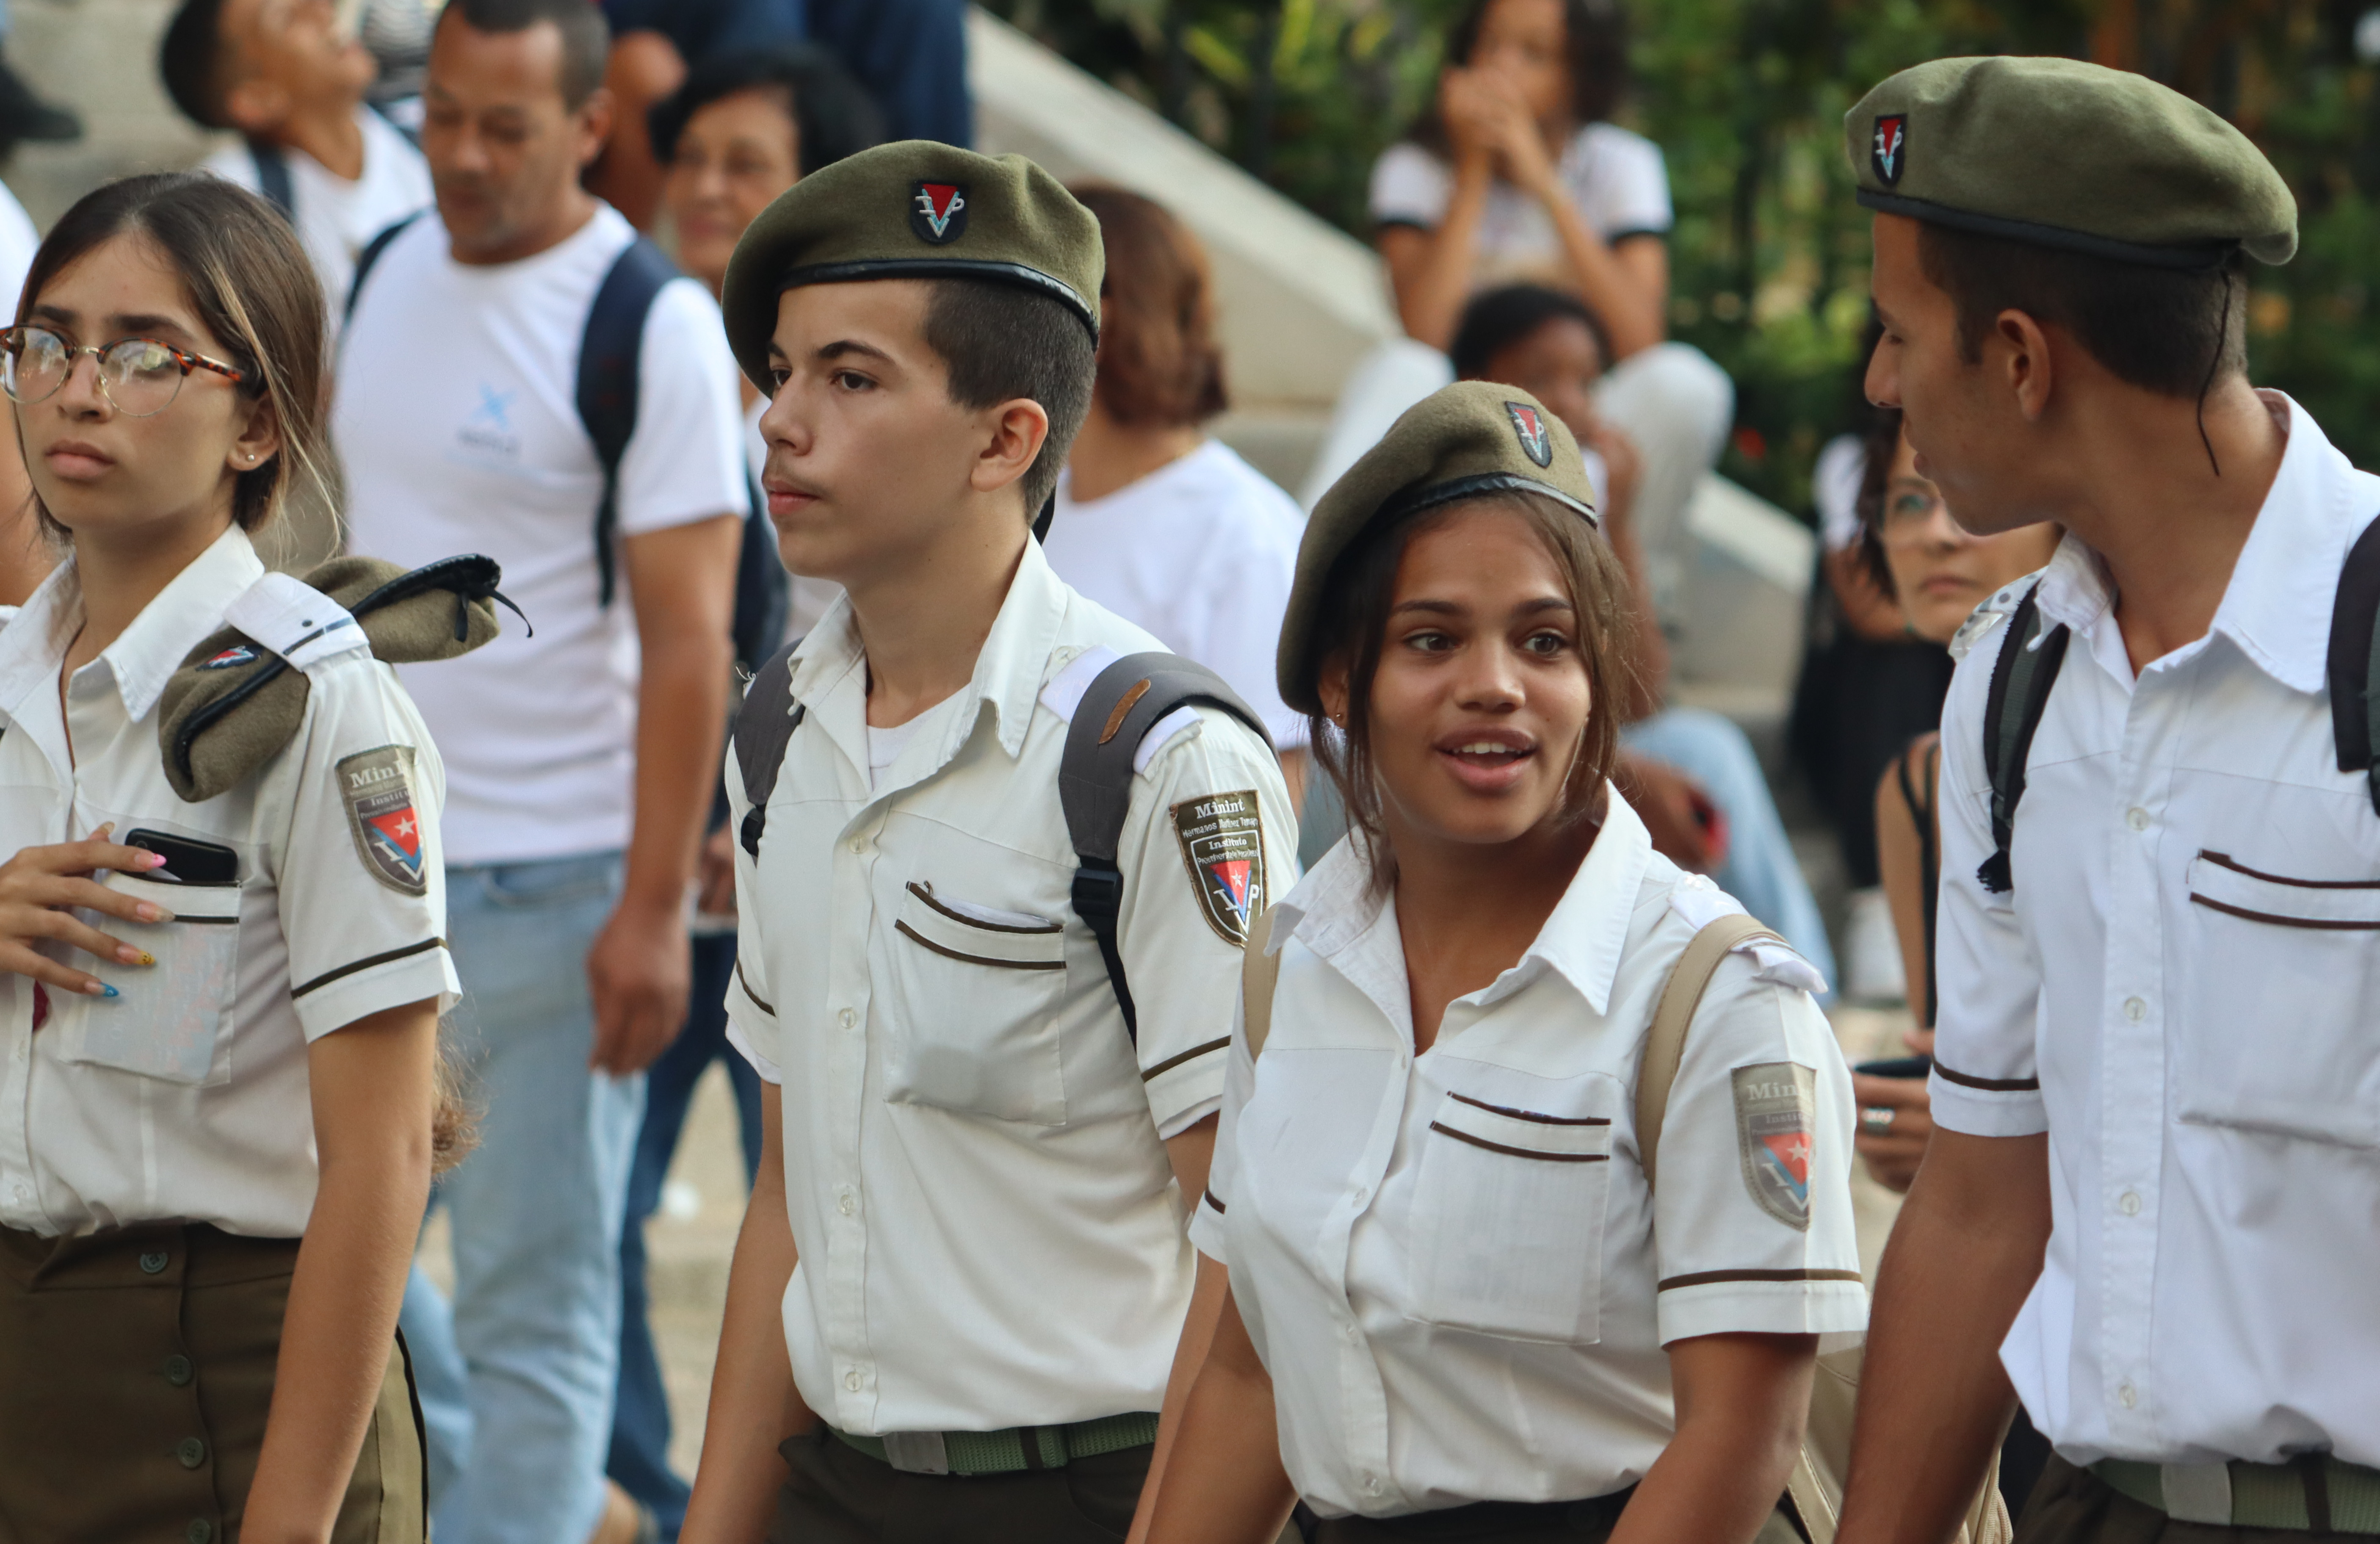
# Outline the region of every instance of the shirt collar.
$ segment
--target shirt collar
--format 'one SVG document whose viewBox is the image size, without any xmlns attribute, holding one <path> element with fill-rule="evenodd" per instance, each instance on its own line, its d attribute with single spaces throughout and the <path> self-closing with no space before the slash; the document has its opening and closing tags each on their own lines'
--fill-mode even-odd
<svg viewBox="0 0 2380 1544">
<path fill-rule="evenodd" d="M 1652 851 L 1648 830 L 1616 791 L 1608 791 L 1603 826 L 1563 895 L 1516 967 L 1479 995 L 1491 1003 L 1548 968 L 1562 976 L 1597 1015 L 1607 1013 Z M 1267 945 L 1276 952 L 1292 934 L 1314 953 L 1327 959 L 1366 933 L 1377 920 L 1389 896 L 1371 882 L 1371 865 L 1358 837 L 1351 833 L 1309 871 L 1281 903 Z"/>
<path fill-rule="evenodd" d="M 2297 692 L 2318 693 L 2325 686 L 2331 615 L 2339 576 L 2350 545 L 2373 512 L 2360 504 L 2353 466 L 2329 442 L 2311 416 L 2282 393 L 2260 390 L 2259 396 L 2283 419 L 2288 437 L 2282 460 L 2243 546 L 2208 632 L 2228 638 L 2265 674 Z M 2101 560 L 2092 549 L 2070 533 L 2045 573 L 2038 602 L 2044 619 L 2085 635 L 2111 611 L 2113 597 Z"/>
<path fill-rule="evenodd" d="M 267 572 L 246 532 L 234 524 L 180 572 L 93 662 L 107 666 L 129 719 L 137 722 L 147 715 L 180 663 L 200 641 L 222 626 L 226 608 Z M 74 564 L 70 555 L 41 586 L 0 638 L 0 710 L 15 714 L 30 689 L 53 682 L 71 635 L 59 624 L 80 612 L 79 589 L 70 589 Z"/>
</svg>

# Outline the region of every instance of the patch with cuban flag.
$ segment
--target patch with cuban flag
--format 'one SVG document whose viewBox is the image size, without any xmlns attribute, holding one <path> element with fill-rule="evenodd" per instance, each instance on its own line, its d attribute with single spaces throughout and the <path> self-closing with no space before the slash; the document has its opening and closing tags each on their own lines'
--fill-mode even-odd
<svg viewBox="0 0 2380 1544">
<path fill-rule="evenodd" d="M 1245 946 L 1250 924 L 1264 907 L 1266 895 L 1262 828 L 1257 796 L 1253 789 L 1201 796 L 1174 806 L 1172 810 L 1177 839 L 1204 917 L 1220 936 L 1235 946 Z"/>
<path fill-rule="evenodd" d="M 415 897 L 426 894 L 423 835 L 414 791 L 414 748 L 391 745 L 348 756 L 336 762 L 334 769 L 359 856 L 374 880 L 392 889 Z"/>
<path fill-rule="evenodd" d="M 1769 1063 L 1734 1068 L 1730 1074 L 1742 1178 L 1754 1200 L 1773 1218 L 1798 1231 L 1807 1231 L 1815 1098 L 1815 1071 L 1792 1063 Z"/>
<path fill-rule="evenodd" d="M 1537 409 L 1526 404 L 1508 401 L 1505 405 L 1517 438 L 1529 459 L 1539 468 L 1549 467 L 1553 456 L 1550 435 Z"/>
<path fill-rule="evenodd" d="M 964 187 L 953 184 L 919 181 L 914 185 L 909 216 L 914 233 L 931 245 L 943 245 L 957 239 L 965 229 L 967 204 Z"/>
</svg>

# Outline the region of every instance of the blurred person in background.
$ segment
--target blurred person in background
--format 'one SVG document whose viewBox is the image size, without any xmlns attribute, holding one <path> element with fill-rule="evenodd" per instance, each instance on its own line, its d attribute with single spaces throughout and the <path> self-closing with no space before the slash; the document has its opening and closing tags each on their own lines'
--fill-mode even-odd
<svg viewBox="0 0 2380 1544">
<path fill-rule="evenodd" d="M 802 176 L 878 141 L 880 130 L 873 103 L 831 59 L 814 50 L 782 47 L 713 56 L 692 71 L 684 88 L 651 113 L 651 140 L 667 168 L 662 206 L 676 234 L 679 264 L 716 297 L 736 242 L 755 216 Z M 736 954 L 733 849 L 722 798 L 704 848 L 692 945 L 692 989 L 686 1028 L 648 1071 L 645 1113 L 630 1172 L 621 1250 L 622 1313 L 619 1379 L 607 1471 L 613 1481 L 652 1514 L 662 1539 L 676 1539 L 691 1489 L 668 1465 L 672 1427 L 665 1385 L 650 1324 L 645 1223 L 657 1209 L 698 1082 L 715 1060 L 724 1064 L 736 1104 L 747 1182 L 760 1150 L 760 1085 L 749 1063 L 728 1050 L 724 1000 Z M 841 590 L 829 582 L 795 577 L 791 637 L 805 633 Z M 767 455 L 757 423 L 768 401 L 742 382 L 745 443 L 755 479 Z"/>
<path fill-rule="evenodd" d="M 81 139 L 83 132 L 82 121 L 73 110 L 42 99 L 5 58 L 6 45 L 14 30 L 11 0 L 0 0 L 0 157 L 18 142 L 64 142 Z"/>
<path fill-rule="evenodd" d="M 340 26 L 331 0 L 186 0 L 166 29 L 160 50 L 160 75 L 179 109 L 202 128 L 237 130 L 245 142 L 217 150 L 200 167 L 266 198 L 289 219 L 322 283 L 334 333 L 342 320 L 357 257 L 376 234 L 428 206 L 433 195 L 427 164 L 406 134 L 365 101 L 378 72 L 372 53 Z"/>
<path fill-rule="evenodd" d="M 1597 395 L 1604 415 L 1632 436 L 1645 462 L 1635 522 L 1663 624 L 1676 628 L 1686 542 L 1683 514 L 1697 481 L 1717 464 L 1733 412 L 1733 388 L 1722 371 L 1692 346 L 1665 342 L 1670 278 L 1666 237 L 1673 217 L 1663 154 L 1651 141 L 1610 121 L 1628 88 L 1626 13 L 1619 0 L 1478 0 L 1450 32 L 1435 104 L 1407 138 L 1385 151 L 1372 171 L 1369 206 L 1406 333 L 1430 348 L 1447 348 L 1467 300 L 1483 289 L 1524 279 L 1573 292 L 1602 322 L 1610 346 Z"/>
<path fill-rule="evenodd" d="M 1629 436 L 1600 415 L 1595 389 L 1609 359 L 1608 334 L 1596 314 L 1570 293 L 1521 284 L 1486 292 L 1467 305 L 1451 345 L 1457 376 L 1518 386 L 1539 399 L 1579 439 L 1602 500 L 1603 530 L 1628 574 L 1639 620 L 1634 679 L 1623 713 L 1622 752 L 1614 781 L 1645 819 L 1657 848 L 1684 868 L 1707 873 L 1752 913 L 1776 929 L 1829 980 L 1835 968 L 1825 929 L 1754 749 L 1742 729 L 1718 712 L 1663 704 L 1668 652 L 1653 614 L 1644 555 L 1636 532 L 1637 456 Z"/>
<path fill-rule="evenodd" d="M 536 623 L 413 687 L 449 770 L 445 851 L 455 955 L 468 996 L 454 1021 L 487 1112 L 482 1147 L 441 1188 L 455 1240 L 452 1308 L 419 1273 L 404 1312 L 431 1440 L 431 1498 L 442 1544 L 578 1544 L 632 1538 L 648 1519 L 606 1478 L 620 1337 L 620 1234 L 648 1068 L 680 1031 L 692 986 L 685 904 L 721 771 L 737 561 L 749 505 L 733 372 L 715 304 L 696 282 L 672 275 L 652 287 L 639 324 L 634 428 L 608 470 L 577 406 L 581 359 L 598 292 L 662 261 L 579 180 L 610 128 L 604 20 L 587 0 L 452 0 L 435 29 L 425 89 L 425 145 L 437 207 L 395 233 L 360 280 L 340 352 L 334 429 L 346 468 L 353 550 L 413 561 L 476 549 L 504 565 L 508 593 Z"/>
<path fill-rule="evenodd" d="M 1208 258 L 1196 238 L 1163 205 L 1117 187 L 1092 185 L 1071 189 L 1099 219 L 1106 258 L 1096 385 L 1087 419 L 1074 443 L 1043 551 L 1059 577 L 1084 596 L 1154 635 L 1166 648 L 1216 670 L 1263 720 L 1281 760 L 1293 801 L 1303 797 L 1305 720 L 1282 704 L 1272 661 L 1305 519 L 1290 496 L 1202 427 L 1229 406 L 1223 357 L 1218 343 Z"/>
<path fill-rule="evenodd" d="M 18 436 L 0 433 L 0 624 L 5 624 L 55 566 L 55 554 L 40 528 Z M 5 184 L 0 184 L 0 301 L 12 318 L 16 314 L 19 295 L 41 238 L 21 204 Z"/>
</svg>

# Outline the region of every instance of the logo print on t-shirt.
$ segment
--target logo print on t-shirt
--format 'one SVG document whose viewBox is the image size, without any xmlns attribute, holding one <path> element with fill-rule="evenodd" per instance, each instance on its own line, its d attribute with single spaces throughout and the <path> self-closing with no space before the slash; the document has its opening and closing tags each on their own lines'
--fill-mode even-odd
<svg viewBox="0 0 2380 1544">
<path fill-rule="evenodd" d="M 1811 1069 L 1791 1063 L 1769 1063 L 1732 1069 L 1731 1079 L 1742 1178 L 1754 1200 L 1771 1216 L 1800 1232 L 1809 1227 L 1809 1190 L 1815 1122 L 1815 1075 Z"/>
<path fill-rule="evenodd" d="M 1249 926 L 1265 903 L 1265 881 L 1261 820 L 1257 794 L 1252 789 L 1197 797 L 1174 806 L 1172 811 L 1177 836 L 1204 917 L 1220 936 L 1233 945 L 1245 945 Z"/>
<path fill-rule="evenodd" d="M 462 460 L 482 464 L 492 457 L 501 459 L 508 469 L 518 461 L 522 442 L 510 419 L 510 409 L 520 395 L 519 389 L 501 390 L 483 379 L 477 383 L 478 401 L 456 432 Z"/>
<path fill-rule="evenodd" d="M 1878 178 L 1888 187 L 1897 186 L 1905 166 L 1906 115 L 1879 115 L 1875 121 L 1872 147 L 1872 161 Z"/>
<path fill-rule="evenodd" d="M 1549 467 L 1552 452 L 1549 433 L 1537 410 L 1530 406 L 1516 402 L 1507 402 L 1506 407 L 1521 446 L 1533 463 L 1541 468 Z"/>
<path fill-rule="evenodd" d="M 413 747 L 390 745 L 341 759 L 334 768 L 359 855 L 373 878 L 389 888 L 415 896 L 426 894 L 423 837 L 412 785 Z"/>
<path fill-rule="evenodd" d="M 940 246 L 957 239 L 965 232 L 967 205 L 963 186 L 922 181 L 915 185 L 909 218 L 914 231 L 921 239 Z"/>
</svg>

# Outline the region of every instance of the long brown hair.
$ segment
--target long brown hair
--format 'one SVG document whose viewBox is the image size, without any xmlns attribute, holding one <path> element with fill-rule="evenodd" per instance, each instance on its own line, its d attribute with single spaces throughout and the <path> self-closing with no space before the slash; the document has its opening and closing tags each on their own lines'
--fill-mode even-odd
<svg viewBox="0 0 2380 1544">
<path fill-rule="evenodd" d="M 1228 408 L 1222 352 L 1214 336 L 1215 309 L 1207 255 L 1196 238 L 1164 205 L 1120 188 L 1093 184 L 1069 189 L 1099 218 L 1106 260 L 1095 398 L 1123 426 L 1177 427 L 1201 423 Z"/>
<path fill-rule="evenodd" d="M 178 277 L 200 319 L 244 377 L 237 389 L 251 399 L 269 398 L 283 439 L 277 454 L 235 477 L 234 521 L 250 533 L 268 526 L 293 495 L 329 503 L 335 495 L 337 471 L 324 418 L 326 324 L 322 288 L 286 220 L 258 196 L 210 174 L 175 173 L 128 176 L 95 190 L 74 204 L 40 245 L 26 276 L 15 322 L 20 326 L 44 289 L 63 270 L 115 237 L 143 237 Z M 59 541 L 70 539 L 34 495 L 43 530 Z"/>
<path fill-rule="evenodd" d="M 1370 853 L 1376 883 L 1386 884 L 1394 874 L 1393 855 L 1386 840 L 1371 738 L 1371 691 L 1384 649 L 1399 565 L 1413 539 L 1464 512 L 1496 508 L 1519 515 L 1552 557 L 1578 621 L 1579 645 L 1590 688 L 1590 713 L 1558 818 L 1566 822 L 1597 814 L 1601 792 L 1618 762 L 1621 716 L 1633 669 L 1632 601 L 1627 575 L 1609 544 L 1577 512 L 1535 493 L 1502 492 L 1429 507 L 1399 520 L 1380 522 L 1362 532 L 1332 566 L 1310 657 L 1321 663 L 1343 658 L 1348 667 L 1348 699 L 1344 725 L 1310 714 L 1310 739 L 1317 760 L 1336 785 L 1346 809 L 1351 832 L 1360 835 Z"/>
</svg>

